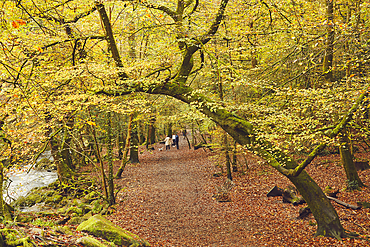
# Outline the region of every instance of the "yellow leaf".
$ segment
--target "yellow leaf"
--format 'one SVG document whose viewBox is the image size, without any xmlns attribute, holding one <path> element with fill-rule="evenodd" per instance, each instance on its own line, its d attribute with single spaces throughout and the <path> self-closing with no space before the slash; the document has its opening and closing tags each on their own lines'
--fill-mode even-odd
<svg viewBox="0 0 370 247">
<path fill-rule="evenodd" d="M 87 121 L 87 124 L 91 125 L 92 127 L 92 125 L 95 126 L 96 126 L 96 123 L 91 121 Z"/>
</svg>

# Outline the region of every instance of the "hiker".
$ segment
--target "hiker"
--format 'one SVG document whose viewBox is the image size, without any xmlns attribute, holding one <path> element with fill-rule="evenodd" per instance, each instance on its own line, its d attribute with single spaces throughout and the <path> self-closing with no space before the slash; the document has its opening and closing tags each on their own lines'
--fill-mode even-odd
<svg viewBox="0 0 370 247">
<path fill-rule="evenodd" d="M 175 136 L 175 143 L 178 150 L 179 148 L 179 137 L 177 133 Z"/>
<path fill-rule="evenodd" d="M 187 133 L 185 128 L 182 132 L 183 136 L 183 139 L 186 139 L 186 135 Z"/>
<path fill-rule="evenodd" d="M 172 139 L 173 143 L 172 141 L 173 148 L 176 144 L 176 136 L 174 133 L 172 136 Z"/>
<path fill-rule="evenodd" d="M 170 150 L 171 143 L 171 139 L 170 136 L 167 136 L 164 141 L 165 141 L 165 144 L 166 150 Z"/>
</svg>

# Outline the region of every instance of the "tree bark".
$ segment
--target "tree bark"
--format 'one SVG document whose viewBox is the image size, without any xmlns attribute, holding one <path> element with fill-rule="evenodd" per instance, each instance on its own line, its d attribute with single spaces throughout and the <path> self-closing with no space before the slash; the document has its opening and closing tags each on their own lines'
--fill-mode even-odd
<svg viewBox="0 0 370 247">
<path fill-rule="evenodd" d="M 334 11 L 333 0 L 326 0 L 327 4 L 327 10 L 326 14 L 327 16 L 327 33 L 326 42 L 325 55 L 323 61 L 323 69 L 324 77 L 327 82 L 329 82 L 333 81 L 333 73 L 332 69 L 333 63 L 334 38 L 335 33 L 334 30 Z"/>
<path fill-rule="evenodd" d="M 344 130 L 341 134 L 339 139 L 340 143 L 339 149 L 341 158 L 341 162 L 345 171 L 347 179 L 347 189 L 350 190 L 357 190 L 361 187 L 364 187 L 364 185 L 360 179 L 359 177 L 353 161 L 353 157 L 350 150 L 350 145 L 348 136 L 346 132 L 346 130 Z"/>
<path fill-rule="evenodd" d="M 108 196 L 107 198 L 109 205 L 114 205 L 115 203 L 114 187 L 113 162 L 113 158 L 112 131 L 111 114 L 108 110 L 106 119 L 107 121 L 107 133 L 106 137 L 107 147 L 108 167 Z"/>
<path fill-rule="evenodd" d="M 123 172 L 128 161 L 128 158 L 127 158 L 130 145 L 132 129 L 132 124 L 134 113 L 133 111 L 130 115 L 127 129 L 127 133 L 125 146 L 122 160 L 121 165 L 119 168 L 119 169 L 116 174 L 116 178 L 121 178 Z"/>
<path fill-rule="evenodd" d="M 139 163 L 138 147 L 139 145 L 138 139 L 137 126 L 134 126 L 132 130 L 131 140 L 130 153 L 130 160 L 129 158 L 130 163 Z"/>
</svg>

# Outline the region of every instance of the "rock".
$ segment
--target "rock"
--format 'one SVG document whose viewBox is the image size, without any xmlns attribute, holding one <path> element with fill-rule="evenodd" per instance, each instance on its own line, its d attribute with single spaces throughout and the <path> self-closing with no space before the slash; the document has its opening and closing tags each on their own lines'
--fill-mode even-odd
<svg viewBox="0 0 370 247">
<path fill-rule="evenodd" d="M 49 204 L 47 205 L 54 204 L 58 204 L 63 198 L 62 196 L 57 194 L 53 194 L 52 196 L 48 197 L 46 197 L 45 202 L 45 204 Z"/>
<path fill-rule="evenodd" d="M 269 197 L 282 196 L 283 192 L 284 191 L 276 186 L 275 186 L 267 193 L 267 197 Z"/>
<path fill-rule="evenodd" d="M 148 242 L 139 238 L 138 236 L 120 228 L 116 226 L 111 222 L 102 216 L 100 215 L 95 215 L 79 225 L 76 230 L 86 232 L 94 236 L 103 238 L 119 246 L 124 246 L 139 247 L 150 246 Z"/>
<path fill-rule="evenodd" d="M 64 234 L 69 235 L 73 235 L 73 233 L 71 229 L 67 226 L 57 226 L 53 227 L 53 229 L 55 232 Z"/>
<path fill-rule="evenodd" d="M 91 237 L 82 237 L 78 239 L 77 239 L 76 243 L 79 244 L 80 244 L 87 247 L 108 247 L 107 245 L 103 244 L 97 240 Z"/>
<path fill-rule="evenodd" d="M 88 203 L 89 203 L 97 199 L 99 199 L 100 196 L 99 195 L 96 191 L 93 191 L 91 192 L 84 197 L 83 200 Z"/>
<path fill-rule="evenodd" d="M 44 233 L 43 234 L 44 231 L 42 229 L 38 228 L 34 228 L 36 227 L 29 229 L 29 233 L 33 235 L 36 235 L 34 234 L 39 235 L 43 235 Z"/>
<path fill-rule="evenodd" d="M 82 209 L 78 207 L 73 206 L 71 207 L 66 210 L 66 214 L 71 214 L 75 213 L 77 215 L 83 215 L 83 211 Z"/>
<path fill-rule="evenodd" d="M 73 225 L 78 225 L 87 220 L 88 219 L 86 219 L 82 217 L 72 217 L 68 222 L 68 224 Z"/>
<path fill-rule="evenodd" d="M 43 201 L 43 199 L 41 195 L 39 194 L 30 194 L 29 196 L 25 197 L 22 196 L 17 199 L 12 205 L 25 207 L 29 207 L 34 205 Z"/>
</svg>

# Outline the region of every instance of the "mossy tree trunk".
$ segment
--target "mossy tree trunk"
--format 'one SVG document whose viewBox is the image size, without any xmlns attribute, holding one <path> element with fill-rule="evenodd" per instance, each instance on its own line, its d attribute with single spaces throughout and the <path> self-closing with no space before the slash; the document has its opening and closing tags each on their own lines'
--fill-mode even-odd
<svg viewBox="0 0 370 247">
<path fill-rule="evenodd" d="M 74 173 L 65 161 L 65 160 L 62 155 L 58 142 L 54 136 L 50 140 L 50 146 L 54 160 L 55 164 L 56 163 L 58 179 L 62 183 L 72 179 L 73 173 Z"/>
<path fill-rule="evenodd" d="M 346 130 L 345 129 L 340 135 L 339 139 L 340 143 L 339 149 L 341 158 L 341 162 L 345 171 L 347 179 L 347 189 L 350 190 L 357 190 L 361 187 L 364 187 L 364 185 L 360 179 L 359 177 L 353 161 L 353 156 L 351 152 L 350 143 Z"/>
</svg>

